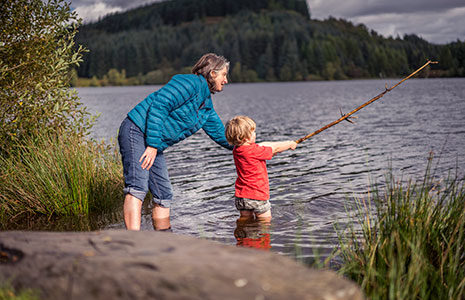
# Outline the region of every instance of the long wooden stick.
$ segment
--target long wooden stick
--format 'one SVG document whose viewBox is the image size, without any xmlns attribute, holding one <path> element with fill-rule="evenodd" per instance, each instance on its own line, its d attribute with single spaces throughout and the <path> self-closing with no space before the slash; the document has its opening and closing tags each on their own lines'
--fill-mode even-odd
<svg viewBox="0 0 465 300">
<path fill-rule="evenodd" d="M 428 60 L 424 65 L 412 73 L 390 88 L 388 88 L 386 83 L 385 90 L 375 97 L 358 107 L 350 112 L 346 114 L 342 114 L 341 118 L 328 124 L 312 133 L 305 136 L 295 141 L 298 144 L 323 131 L 339 123 L 344 120 L 351 122 L 349 117 L 366 106 L 381 98 L 385 94 L 413 76 L 424 68 L 428 65 L 437 63 L 437 61 Z"/>
</svg>

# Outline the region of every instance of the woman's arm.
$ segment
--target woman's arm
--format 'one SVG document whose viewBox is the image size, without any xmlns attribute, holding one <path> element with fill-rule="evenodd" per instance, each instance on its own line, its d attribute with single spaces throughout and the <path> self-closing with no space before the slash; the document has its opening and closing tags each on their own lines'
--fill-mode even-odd
<svg viewBox="0 0 465 300">
<path fill-rule="evenodd" d="M 283 141 L 279 142 L 262 142 L 257 145 L 271 147 L 272 149 L 273 155 L 277 153 L 283 152 L 283 151 L 291 149 L 293 150 L 297 147 L 297 143 L 294 141 Z"/>
<path fill-rule="evenodd" d="M 202 127 L 206 134 L 213 140 L 220 145 L 227 149 L 232 150 L 233 146 L 228 143 L 226 138 L 225 135 L 225 129 L 223 124 L 221 120 L 214 109 L 212 109 L 209 117 L 206 122 Z"/>
</svg>

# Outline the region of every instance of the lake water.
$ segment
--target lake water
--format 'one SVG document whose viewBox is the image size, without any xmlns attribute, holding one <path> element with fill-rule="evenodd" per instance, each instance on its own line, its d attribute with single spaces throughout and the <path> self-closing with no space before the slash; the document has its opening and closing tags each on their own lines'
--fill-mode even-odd
<svg viewBox="0 0 465 300">
<path fill-rule="evenodd" d="M 335 224 L 342 226 L 356 221 L 348 216 L 346 204 L 351 203 L 354 197 L 365 197 L 372 182 L 381 182 L 390 166 L 397 178 L 421 180 L 431 151 L 435 154 L 434 166 L 438 177 L 446 177 L 449 170 L 457 167 L 462 177 L 465 164 L 465 78 L 453 79 L 412 79 L 405 82 L 377 101 L 358 112 L 355 126 L 344 121 L 300 144 L 295 151 L 288 151 L 275 156 L 268 164 L 273 219 L 269 227 L 257 223 L 236 225 L 238 214 L 233 204 L 235 169 L 231 153 L 218 146 L 201 131 L 184 141 L 169 148 L 165 151 L 175 195 L 172 211 L 171 225 L 174 233 L 203 237 L 229 244 L 238 244 L 235 235 L 240 237 L 239 243 L 265 248 L 303 260 L 311 259 L 318 253 L 325 256 L 337 246 L 337 235 L 334 228 Z M 224 122 L 236 115 L 248 115 L 257 122 L 257 141 L 295 140 L 339 118 L 340 111 L 348 112 L 382 92 L 386 83 L 391 87 L 399 80 L 357 80 L 353 81 L 274 83 L 228 84 L 224 91 L 213 96 L 216 111 Z M 101 112 L 93 133 L 94 137 L 110 140 L 116 138 L 118 128 L 128 111 L 159 86 L 78 88 L 79 96 L 92 113 Z M 142 230 L 152 230 L 149 209 L 143 211 Z M 106 228 L 125 228 L 122 220 Z"/>
</svg>

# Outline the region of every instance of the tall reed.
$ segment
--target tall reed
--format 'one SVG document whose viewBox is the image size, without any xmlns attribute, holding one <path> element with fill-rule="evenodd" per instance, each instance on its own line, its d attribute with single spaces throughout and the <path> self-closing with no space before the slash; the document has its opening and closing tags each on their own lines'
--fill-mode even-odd
<svg viewBox="0 0 465 300">
<path fill-rule="evenodd" d="M 340 253 L 344 262 L 339 272 L 359 283 L 369 299 L 465 299 L 465 192 L 463 180 L 451 179 L 437 182 L 430 173 L 431 159 L 422 181 L 418 183 L 411 181 L 404 183 L 395 180 L 391 173 L 386 176 L 386 189 L 382 194 L 376 187 L 369 199 L 357 199 L 355 203 L 358 213 L 358 228 L 353 227 L 344 233 L 340 233 Z"/>
<path fill-rule="evenodd" d="M 55 215 L 69 216 L 74 215 L 87 215 L 93 212 L 97 213 L 109 210 L 121 201 L 123 184 L 121 163 L 115 150 L 109 151 L 109 147 L 102 143 L 87 140 L 73 135 L 57 136 L 45 135 L 29 139 L 16 147 L 16 151 L 8 156 L 0 158 L 0 214 L 5 218 L 12 218 L 26 213 L 41 214 L 50 216 Z"/>
</svg>

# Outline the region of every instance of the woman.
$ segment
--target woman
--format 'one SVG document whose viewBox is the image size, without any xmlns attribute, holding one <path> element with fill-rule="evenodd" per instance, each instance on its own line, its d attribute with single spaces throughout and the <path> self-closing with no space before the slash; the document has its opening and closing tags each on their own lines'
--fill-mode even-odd
<svg viewBox="0 0 465 300">
<path fill-rule="evenodd" d="M 212 53 L 208 53 L 201 57 L 192 70 L 192 74 L 175 75 L 166 85 L 148 96 L 131 110 L 121 125 L 118 138 L 123 164 L 125 183 L 124 219 L 127 230 L 140 230 L 142 203 L 148 190 L 152 193 L 154 205 L 152 216 L 155 230 L 169 229 L 170 204 L 172 197 L 172 189 L 163 152 L 166 148 L 192 135 L 201 128 L 218 144 L 228 149 L 232 149 L 225 138 L 223 123 L 213 108 L 211 94 L 222 91 L 224 86 L 228 81 L 229 62 L 223 57 Z"/>
</svg>

